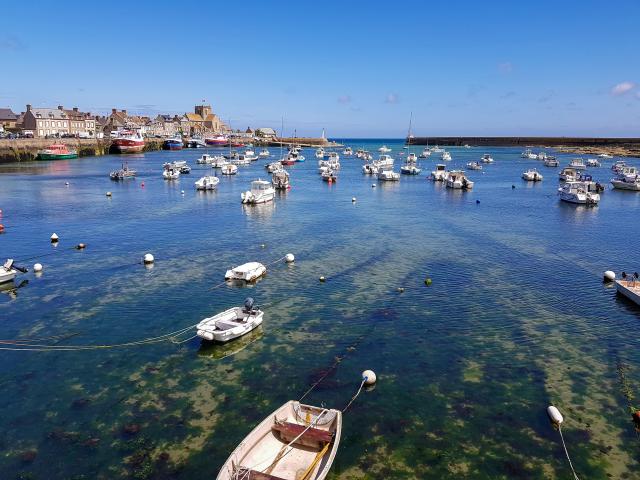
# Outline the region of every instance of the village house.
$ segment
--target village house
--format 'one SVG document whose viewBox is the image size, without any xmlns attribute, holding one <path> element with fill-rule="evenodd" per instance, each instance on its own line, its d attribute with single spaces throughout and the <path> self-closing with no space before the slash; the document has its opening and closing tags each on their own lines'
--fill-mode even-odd
<svg viewBox="0 0 640 480">
<path fill-rule="evenodd" d="M 35 137 L 46 137 L 52 135 L 63 135 L 69 133 L 69 118 L 66 112 L 61 108 L 34 108 L 28 103 L 22 122 L 22 126 L 23 130 L 32 131 Z"/>
<path fill-rule="evenodd" d="M 5 130 L 12 130 L 16 129 L 16 124 L 18 119 L 18 115 L 17 115 L 9 108 L 0 108 L 0 131 Z"/>
<path fill-rule="evenodd" d="M 96 126 L 95 117 L 90 114 L 92 113 L 80 112 L 78 108 L 75 107 L 71 110 L 62 110 L 66 113 L 69 120 L 69 133 L 75 136 L 82 137 L 94 137 L 96 132 Z M 60 105 L 58 108 L 63 109 Z"/>
<path fill-rule="evenodd" d="M 277 135 L 274 129 L 270 128 L 259 128 L 255 130 L 255 136 L 260 138 L 267 139 L 273 139 L 277 137 Z"/>
<path fill-rule="evenodd" d="M 147 130 L 147 134 L 162 137 L 172 137 L 180 133 L 181 133 L 181 125 L 180 118 L 176 115 L 173 116 L 161 114 L 151 121 Z"/>
</svg>

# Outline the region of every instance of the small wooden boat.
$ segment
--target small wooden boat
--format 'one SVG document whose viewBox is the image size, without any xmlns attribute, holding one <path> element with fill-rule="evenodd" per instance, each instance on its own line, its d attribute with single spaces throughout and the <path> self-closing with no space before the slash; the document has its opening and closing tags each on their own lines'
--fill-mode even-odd
<svg viewBox="0 0 640 480">
<path fill-rule="evenodd" d="M 615 281 L 616 285 L 616 289 L 618 293 L 624 296 L 638 305 L 640 305 L 640 283 L 638 280 L 639 276 L 637 272 L 632 275 L 627 274 L 623 272 L 622 275 L 623 279 Z"/>
<path fill-rule="evenodd" d="M 245 300 L 243 307 L 235 307 L 227 310 L 214 316 L 203 319 L 196 327 L 198 336 L 203 339 L 209 341 L 226 342 L 242 336 L 248 333 L 260 325 L 263 321 L 264 312 L 254 305 L 254 300 L 250 297 Z"/>
<path fill-rule="evenodd" d="M 326 478 L 335 458 L 341 437 L 342 414 L 339 410 L 323 408 L 307 405 L 291 400 L 279 408 L 260 423 L 235 449 L 220 470 L 216 480 L 322 480 Z"/>
</svg>

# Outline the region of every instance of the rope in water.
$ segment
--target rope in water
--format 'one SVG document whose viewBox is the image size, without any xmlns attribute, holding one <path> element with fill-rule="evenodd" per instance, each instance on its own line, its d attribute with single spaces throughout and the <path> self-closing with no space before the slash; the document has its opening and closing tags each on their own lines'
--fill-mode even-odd
<svg viewBox="0 0 640 480">
<path fill-rule="evenodd" d="M 562 443 L 565 453 L 571 469 L 574 479 L 575 480 L 579 480 L 579 478 L 576 473 L 572 464 L 567 448 L 565 443 L 560 425 L 558 425 L 558 429 Z"/>
<path fill-rule="evenodd" d="M 353 402 L 354 402 L 361 392 L 364 385 L 368 378 L 364 377 L 357 392 L 356 393 L 351 399 L 344 409 L 341 411 L 344 413 L 346 412 Z"/>
</svg>

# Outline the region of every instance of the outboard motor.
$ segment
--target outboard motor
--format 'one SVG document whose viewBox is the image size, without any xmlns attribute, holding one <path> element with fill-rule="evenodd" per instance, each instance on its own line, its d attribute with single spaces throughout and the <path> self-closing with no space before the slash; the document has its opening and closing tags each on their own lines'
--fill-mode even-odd
<svg viewBox="0 0 640 480">
<path fill-rule="evenodd" d="M 12 259 L 7 259 L 7 260 L 3 266 L 6 271 L 11 271 L 9 270 L 13 269 L 17 270 L 23 273 L 27 273 L 29 269 L 22 267 L 20 267 L 14 264 L 14 260 Z"/>
<path fill-rule="evenodd" d="M 251 297 L 249 297 L 245 299 L 244 306 L 244 311 L 247 313 L 253 313 L 254 310 L 253 309 L 255 303 L 253 298 Z"/>
</svg>

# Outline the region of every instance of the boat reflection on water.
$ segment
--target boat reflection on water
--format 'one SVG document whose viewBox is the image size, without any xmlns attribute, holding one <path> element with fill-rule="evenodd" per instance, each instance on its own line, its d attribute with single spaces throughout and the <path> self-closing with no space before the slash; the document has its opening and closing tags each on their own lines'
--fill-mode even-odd
<svg viewBox="0 0 640 480">
<path fill-rule="evenodd" d="M 227 343 L 219 343 L 207 341 L 201 341 L 200 347 L 197 352 L 199 357 L 207 357 L 215 360 L 219 360 L 239 353 L 252 344 L 260 340 L 265 335 L 261 324 L 249 333 Z"/>
<path fill-rule="evenodd" d="M 225 280 L 226 285 L 231 287 L 242 288 L 253 288 L 267 276 L 266 273 L 251 281 L 247 281 L 240 279 L 236 279 L 230 278 Z"/>
<path fill-rule="evenodd" d="M 275 210 L 275 201 L 270 201 L 270 202 L 252 205 L 253 204 L 241 204 L 242 206 L 243 213 L 247 214 L 247 216 L 252 217 L 259 219 L 266 219 L 270 218 Z"/>
<path fill-rule="evenodd" d="M 16 285 L 12 279 L 12 281 L 0 284 L 0 294 L 4 294 L 8 296 L 12 300 L 16 300 L 18 293 L 18 289 L 25 287 L 29 282 L 26 278 Z"/>
</svg>

